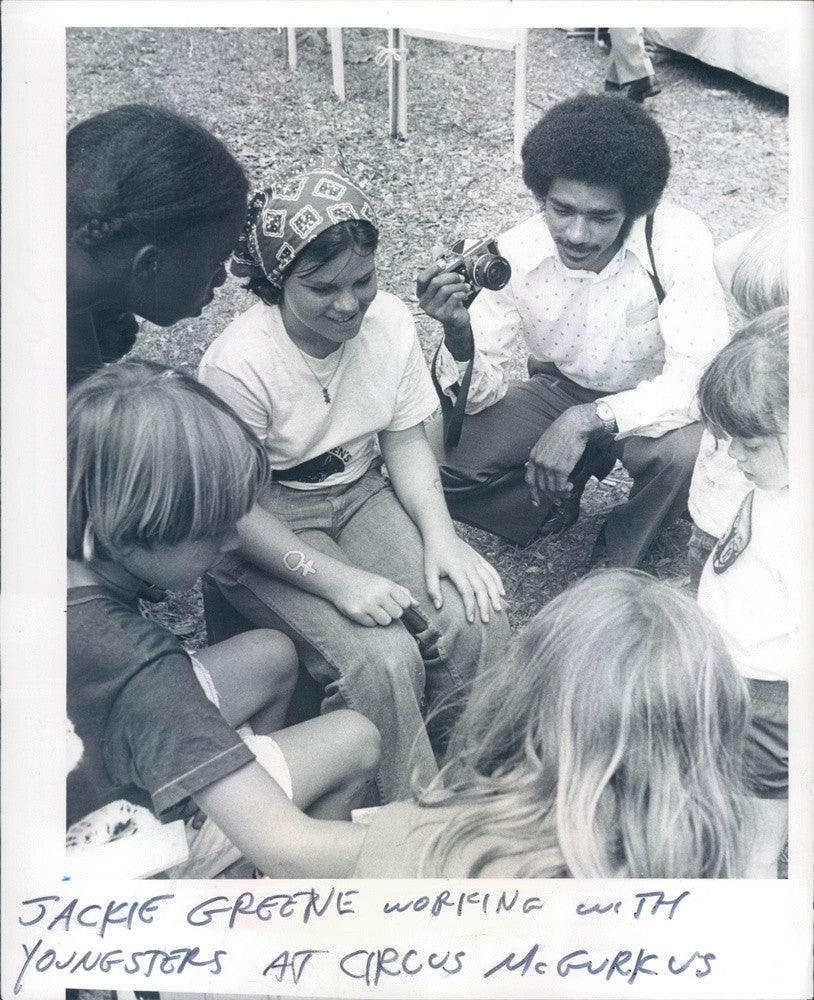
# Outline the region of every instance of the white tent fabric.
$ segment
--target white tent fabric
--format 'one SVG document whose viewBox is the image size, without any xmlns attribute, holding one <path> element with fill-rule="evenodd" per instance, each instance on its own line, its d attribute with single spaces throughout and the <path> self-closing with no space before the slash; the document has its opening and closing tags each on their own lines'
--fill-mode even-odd
<svg viewBox="0 0 814 1000">
<path fill-rule="evenodd" d="M 644 28 L 646 39 L 664 47 L 687 54 L 709 64 L 735 73 L 761 86 L 786 94 L 789 90 L 788 36 L 785 29 L 757 28 L 697 27 L 685 28 Z"/>
</svg>

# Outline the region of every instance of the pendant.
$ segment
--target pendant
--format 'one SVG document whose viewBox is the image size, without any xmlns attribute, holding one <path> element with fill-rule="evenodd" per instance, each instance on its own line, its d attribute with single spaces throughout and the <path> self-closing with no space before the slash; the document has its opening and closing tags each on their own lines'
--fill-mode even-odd
<svg viewBox="0 0 814 1000">
<path fill-rule="evenodd" d="M 323 386 L 322 391 L 325 403 L 328 405 L 332 402 L 327 388 Z"/>
</svg>

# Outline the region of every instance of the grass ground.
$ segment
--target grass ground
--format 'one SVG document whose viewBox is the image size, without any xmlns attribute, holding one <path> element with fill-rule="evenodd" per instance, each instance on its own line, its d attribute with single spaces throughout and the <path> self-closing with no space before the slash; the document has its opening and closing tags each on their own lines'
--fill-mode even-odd
<svg viewBox="0 0 814 1000">
<path fill-rule="evenodd" d="M 382 29 L 360 28 L 344 30 L 347 101 L 341 104 L 330 90 L 330 56 L 324 29 L 298 30 L 299 69 L 288 70 L 284 35 L 275 29 L 206 29 L 94 28 L 68 31 L 68 124 L 123 102 L 141 101 L 168 104 L 197 117 L 225 140 L 245 166 L 255 187 L 291 165 L 319 154 L 341 157 L 350 173 L 367 189 L 379 212 L 382 236 L 377 259 L 381 286 L 398 295 L 413 308 L 422 346 L 429 356 L 439 338 L 440 327 L 420 313 L 415 296 L 415 275 L 428 261 L 433 244 L 500 233 L 535 210 L 512 158 L 513 61 L 507 53 L 419 39 L 409 42 L 409 136 L 404 142 L 388 138 L 387 73 L 374 59 L 386 36 Z M 787 207 L 788 101 L 783 97 L 676 53 L 659 53 L 655 62 L 663 93 L 646 103 L 668 137 L 674 165 L 665 198 L 698 212 L 719 242 Z M 523 550 L 476 529 L 461 529 L 469 541 L 497 566 L 505 582 L 513 625 L 519 625 L 584 571 L 596 533 L 608 509 L 625 498 L 629 480 L 619 466 L 605 482 L 588 484 L 580 521 L 559 539 L 537 540 Z M 529 40 L 527 126 L 531 126 L 552 103 L 581 91 L 601 91 L 606 55 L 590 38 L 571 38 L 559 29 L 532 29 Z M 144 323 L 134 354 L 193 370 L 204 349 L 251 300 L 235 280 L 228 281 L 204 315 L 164 330 Z M 686 521 L 663 531 L 644 568 L 680 586 L 686 582 Z M 198 590 L 175 596 L 156 613 L 192 646 L 204 641 Z M 521 374 L 525 358 L 517 356 L 517 372 Z"/>
</svg>

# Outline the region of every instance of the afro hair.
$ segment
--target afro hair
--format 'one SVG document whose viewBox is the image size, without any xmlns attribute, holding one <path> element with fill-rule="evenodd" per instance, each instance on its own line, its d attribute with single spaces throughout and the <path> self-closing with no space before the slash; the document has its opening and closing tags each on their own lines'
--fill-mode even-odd
<svg viewBox="0 0 814 1000">
<path fill-rule="evenodd" d="M 652 117 L 636 102 L 614 95 L 583 94 L 554 105 L 528 134 L 522 146 L 523 180 L 530 190 L 542 203 L 554 178 L 564 178 L 598 186 L 614 186 L 620 191 L 628 219 L 637 218 L 653 210 L 660 198 L 668 179 L 670 167 L 669 149 L 661 129 Z"/>
</svg>

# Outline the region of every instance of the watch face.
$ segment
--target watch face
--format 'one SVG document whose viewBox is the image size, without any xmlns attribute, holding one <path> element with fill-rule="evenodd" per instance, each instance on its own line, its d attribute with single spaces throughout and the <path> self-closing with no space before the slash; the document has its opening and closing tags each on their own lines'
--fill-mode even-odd
<svg viewBox="0 0 814 1000">
<path fill-rule="evenodd" d="M 614 432 L 616 425 L 615 415 L 607 403 L 603 402 L 596 402 L 595 407 L 597 416 L 602 422 L 606 431 L 610 432 Z"/>
</svg>

